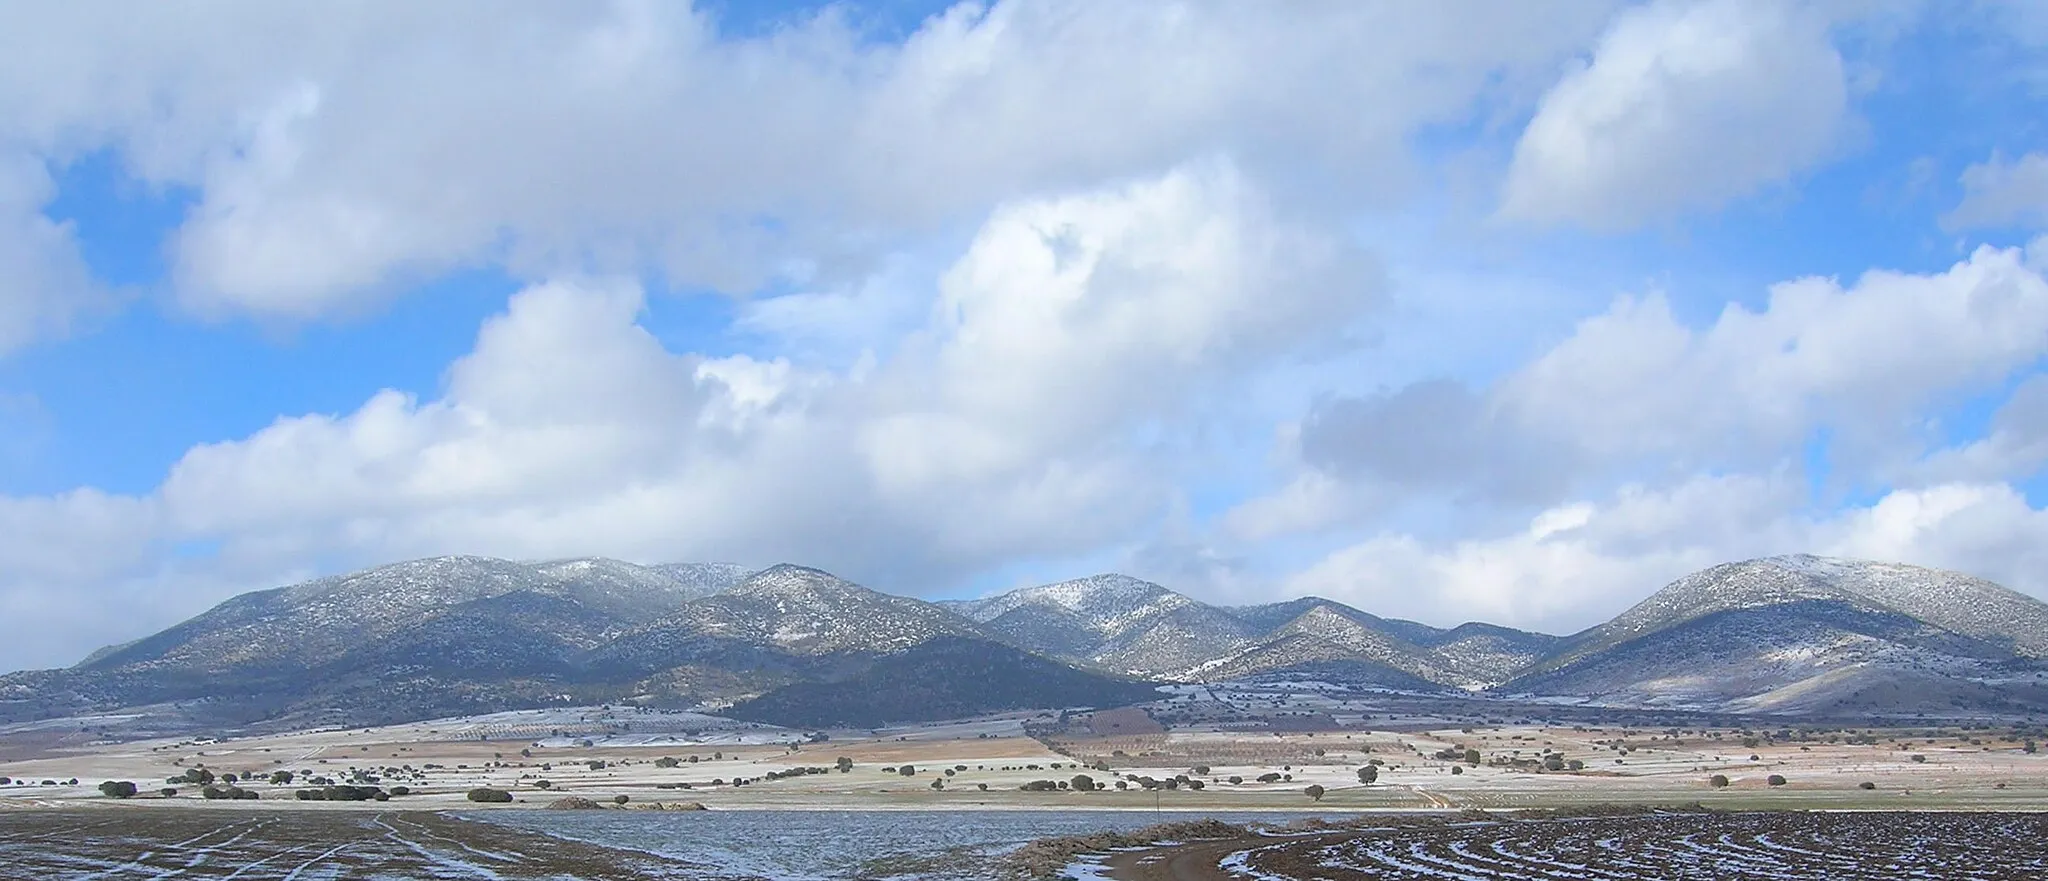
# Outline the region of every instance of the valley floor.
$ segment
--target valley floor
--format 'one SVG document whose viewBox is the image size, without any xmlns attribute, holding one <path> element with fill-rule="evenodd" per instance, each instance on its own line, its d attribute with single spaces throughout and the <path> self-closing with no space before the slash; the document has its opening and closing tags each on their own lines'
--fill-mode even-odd
<svg viewBox="0 0 2048 881">
<path fill-rule="evenodd" d="M 214 810 L 204 811 L 138 810 L 125 805 L 106 808 L 0 812 L 0 878 L 47 879 L 233 878 L 260 881 L 351 878 L 386 879 L 488 878 L 629 881 L 709 877 L 702 868 L 642 853 L 612 849 L 423 812 L 401 811 L 347 812 Z"/>
<path fill-rule="evenodd" d="M 97 790 L 102 780 L 134 781 L 139 802 L 155 807 L 220 807 L 191 783 L 169 781 L 196 771 L 235 778 L 261 800 L 231 803 L 237 808 L 504 809 L 470 804 L 464 795 L 475 786 L 503 789 L 515 799 L 507 808 L 538 807 L 568 794 L 633 808 L 700 803 L 711 809 L 981 809 L 1271 811 L 1436 810 L 1700 804 L 1733 809 L 2027 810 L 2048 808 L 2048 754 L 2027 751 L 2033 732 L 2009 725 L 1773 729 L 1729 725 L 1653 729 L 1587 719 L 1463 718 L 1424 714 L 1335 717 L 1311 704 L 1286 704 L 1287 726 L 1257 729 L 1182 717 L 1169 727 L 1133 711 L 1066 718 L 1030 713 L 857 731 L 832 731 L 823 743 L 783 729 L 706 728 L 705 717 L 679 717 L 681 727 L 663 734 L 658 715 L 599 708 L 518 712 L 379 728 L 301 732 L 229 739 L 97 739 L 85 728 L 0 731 L 0 807 L 58 807 L 110 801 Z M 322 780 L 411 790 L 388 803 L 299 802 L 294 793 Z M 1072 791 L 1073 779 L 1084 776 L 1099 790 Z M 1069 790 L 1024 791 L 1033 782 Z M 804 767 L 823 771 L 770 780 Z M 1369 785 L 1358 779 L 1367 766 L 1377 774 Z"/>
</svg>

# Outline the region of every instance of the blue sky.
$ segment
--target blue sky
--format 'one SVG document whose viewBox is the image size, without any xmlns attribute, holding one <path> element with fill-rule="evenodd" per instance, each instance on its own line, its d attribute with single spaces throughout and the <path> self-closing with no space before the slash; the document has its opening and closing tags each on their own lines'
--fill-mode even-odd
<svg viewBox="0 0 2048 881">
<path fill-rule="evenodd" d="M 0 608 L 49 621 L 38 638 L 0 652 L 0 666 L 58 664 L 189 615 L 231 594 L 343 569 L 440 553 L 805 562 L 896 592 L 949 597 L 1118 568 L 1226 603 L 1316 593 L 1438 625 L 1478 618 L 1563 632 L 1588 625 L 1698 566 L 1803 550 L 1958 568 L 2048 596 L 2048 379 L 2045 37 L 2026 5 L 1735 1 L 1266 9 L 1211 4 L 879 3 L 480 6 L 446 15 L 221 8 L 216 21 L 156 20 L 90 4 L 29 14 L 0 41 L 0 312 Z"/>
</svg>

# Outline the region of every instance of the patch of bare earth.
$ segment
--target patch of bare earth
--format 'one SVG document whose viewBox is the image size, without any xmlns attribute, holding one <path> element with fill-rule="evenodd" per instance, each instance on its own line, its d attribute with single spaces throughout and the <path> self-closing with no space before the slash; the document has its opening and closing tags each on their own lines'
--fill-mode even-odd
<svg viewBox="0 0 2048 881">
<path fill-rule="evenodd" d="M 645 879 L 733 878 L 696 866 L 643 853 L 618 850 L 424 812 L 194 811 L 111 806 L 97 809 L 6 812 L 0 815 L 0 864 L 8 878 L 232 878 L 256 881 L 309 878 L 429 878 L 576 879 L 580 881 L 641 881 Z"/>
</svg>

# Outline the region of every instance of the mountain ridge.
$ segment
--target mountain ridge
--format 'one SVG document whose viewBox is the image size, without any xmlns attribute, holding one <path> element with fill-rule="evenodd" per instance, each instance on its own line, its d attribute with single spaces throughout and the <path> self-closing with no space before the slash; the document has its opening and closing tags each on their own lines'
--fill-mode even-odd
<svg viewBox="0 0 2048 881">
<path fill-rule="evenodd" d="M 2048 669 L 2048 605 L 1980 578 L 1899 564 L 1794 555 L 1725 563 L 1678 578 L 1608 621 L 1566 637 L 1476 622 L 1445 628 L 1379 616 L 1318 596 L 1240 607 L 1212 605 L 1143 579 L 1110 572 L 966 600 L 927 601 L 876 590 L 814 568 L 784 562 L 762 568 L 712 563 L 635 564 L 601 557 L 519 562 L 461 555 L 412 560 L 239 595 L 157 634 L 98 650 L 71 668 L 0 676 L 0 696 L 37 712 L 198 699 L 245 704 L 250 717 L 424 713 L 449 706 L 506 708 L 567 695 L 706 707 L 748 705 L 798 717 L 793 700 L 823 700 L 833 683 L 861 682 L 896 690 L 873 699 L 890 712 L 1003 704 L 1029 694 L 1128 696 L 1128 683 L 1334 677 L 1355 687 L 1567 699 L 1613 706 L 1691 706 L 1714 710 L 1771 712 L 1964 701 L 1988 705 L 2011 699 L 1994 685 L 2002 671 Z M 929 682 L 913 682 L 901 658 L 961 659 L 976 654 L 1010 659 L 970 677 L 966 669 L 925 669 Z M 1882 676 L 1911 677 L 1920 692 L 1887 696 Z M 1034 691 L 999 676 L 1034 676 L 1072 688 Z M 838 717 L 877 719 L 833 696 Z"/>
</svg>

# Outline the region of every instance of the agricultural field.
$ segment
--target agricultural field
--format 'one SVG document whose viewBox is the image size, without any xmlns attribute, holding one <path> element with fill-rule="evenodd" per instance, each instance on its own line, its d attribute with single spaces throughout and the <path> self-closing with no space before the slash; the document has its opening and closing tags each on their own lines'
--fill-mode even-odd
<svg viewBox="0 0 2048 881">
<path fill-rule="evenodd" d="M 1779 881 L 1833 881 L 1837 879 L 1937 878 L 1958 881 L 2014 881 L 2048 876 L 2048 817 L 2034 814 L 1889 813 L 1687 813 L 1542 821 L 1486 821 L 1291 837 L 1269 842 L 1207 843 L 1177 860 L 1170 850 L 1131 857 L 1114 873 L 1120 878 L 1258 877 L 1414 881 L 1433 879 L 1700 879 L 1752 878 Z M 1190 869 L 1187 855 L 1214 862 L 1200 870 Z"/>
<path fill-rule="evenodd" d="M 1227 700 L 1274 704 L 1296 724 L 1247 728 L 1243 712 L 1229 721 L 1200 720 L 1202 705 L 1063 714 L 1024 713 L 872 729 L 807 732 L 737 723 L 711 716 L 597 707 L 500 714 L 393 726 L 234 737 L 120 739 L 53 725 L 0 737 L 0 808 L 103 802 L 102 781 L 133 781 L 136 801 L 169 807 L 202 802 L 206 774 L 240 786 L 264 805 L 293 803 L 300 788 L 336 784 L 384 787 L 416 810 L 462 806 L 477 786 L 504 790 L 517 808 L 572 794 L 609 804 L 701 803 L 710 808 L 908 808 L 1227 810 L 1438 810 L 1701 804 L 1728 809 L 2029 810 L 2048 807 L 2048 756 L 2039 749 L 2045 730 L 2029 720 L 1917 726 L 1865 727 L 1759 720 L 1542 718 L 1435 707 L 1394 711 L 1353 698 L 1316 710 L 1278 695 Z"/>
<path fill-rule="evenodd" d="M 429 879 L 449 878 L 544 879 L 574 878 L 580 881 L 645 881 L 741 877 L 641 852 L 621 850 L 421 812 L 175 811 L 74 809 L 0 812 L 0 878 L 231 878 L 260 881 L 350 878 Z"/>
</svg>

